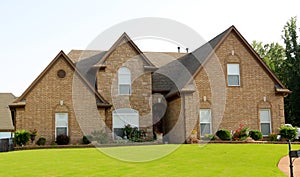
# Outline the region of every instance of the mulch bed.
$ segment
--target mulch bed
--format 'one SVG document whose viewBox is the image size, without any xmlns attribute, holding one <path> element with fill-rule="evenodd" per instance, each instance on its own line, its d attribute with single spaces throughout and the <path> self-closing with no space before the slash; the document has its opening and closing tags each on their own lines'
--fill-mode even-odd
<svg viewBox="0 0 300 177">
<path fill-rule="evenodd" d="M 111 147 L 128 146 L 135 146 L 152 145 L 157 145 L 162 143 L 154 142 L 144 142 L 142 143 L 121 143 L 103 144 L 90 144 L 84 145 L 86 144 L 70 145 L 45 145 L 41 146 L 35 145 L 27 145 L 22 147 L 18 146 L 14 148 L 15 151 L 22 150 L 26 150 L 43 149 L 47 149 L 64 148 L 100 148 Z"/>
<path fill-rule="evenodd" d="M 42 146 L 34 145 L 29 145 L 21 147 L 19 146 L 14 148 L 15 151 L 24 150 L 44 149 L 66 148 L 101 148 L 110 147 L 129 146 L 134 146 L 153 145 L 161 145 L 161 143 L 155 142 L 144 142 L 142 143 L 128 143 L 120 144 L 116 143 L 108 144 L 100 144 L 94 145 L 96 144 L 91 144 L 83 145 L 85 144 L 73 145 L 46 145 Z M 287 144 L 287 142 L 285 141 L 254 141 L 250 142 L 242 141 L 229 141 L 217 140 L 214 140 L 210 141 L 200 141 L 199 145 L 200 144 Z M 292 144 L 300 144 L 300 142 L 296 141 L 298 142 L 292 142 Z"/>
</svg>

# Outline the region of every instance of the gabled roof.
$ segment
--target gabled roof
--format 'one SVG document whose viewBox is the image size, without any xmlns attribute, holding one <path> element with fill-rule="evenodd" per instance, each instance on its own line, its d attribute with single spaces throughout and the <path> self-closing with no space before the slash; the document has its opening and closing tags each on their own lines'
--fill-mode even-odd
<svg viewBox="0 0 300 177">
<path fill-rule="evenodd" d="M 143 52 L 144 54 L 151 62 L 153 64 L 158 68 L 163 66 L 187 54 L 187 53 L 169 52 Z"/>
<path fill-rule="evenodd" d="M 276 85 L 278 85 L 283 89 L 284 89 L 288 90 L 283 84 L 271 70 L 262 59 L 258 54 L 253 48 L 241 34 L 234 26 L 231 26 L 227 31 L 226 33 L 219 43 L 216 45 L 215 50 L 220 46 L 222 42 L 226 39 L 231 32 L 235 32 L 241 41 L 245 44 L 247 48 L 254 57 L 258 62 L 271 78 L 272 79 L 275 81 Z M 287 91 L 289 92 L 291 91 Z"/>
<path fill-rule="evenodd" d="M 153 75 L 153 81 L 158 83 L 153 83 L 153 90 L 164 91 L 169 91 L 168 97 L 183 89 L 197 74 L 203 67 L 206 61 L 213 55 L 215 50 L 217 50 L 224 41 L 231 33 L 235 33 L 238 37 L 246 46 L 249 51 L 254 57 L 270 77 L 272 78 L 276 85 L 280 87 L 282 92 L 283 91 L 286 93 L 290 93 L 290 92 L 275 75 L 263 61 L 251 46 L 245 39 L 238 31 L 233 25 L 211 40 L 192 52 L 180 58 L 176 61 L 174 61 L 158 69 Z"/>
<path fill-rule="evenodd" d="M 14 129 L 13 123 L 12 120 L 11 113 L 9 109 L 8 105 L 12 103 L 16 98 L 12 93 L 0 93 L 0 132 L 3 131 L 13 131 Z"/>
<path fill-rule="evenodd" d="M 60 58 L 64 59 L 68 65 L 72 68 L 83 82 L 95 95 L 98 100 L 97 104 L 100 105 L 105 106 L 109 106 L 109 104 L 95 89 L 86 79 L 78 69 L 68 56 L 62 51 L 61 50 L 58 54 L 51 62 L 43 71 L 33 82 L 25 91 L 14 103 L 22 102 L 30 92 L 40 81 L 48 72 L 57 62 Z M 10 105 L 11 107 L 16 106 L 20 106 L 17 104 L 12 104 Z"/>
<path fill-rule="evenodd" d="M 160 92 L 164 91 L 165 92 L 169 92 L 169 95 L 179 91 L 190 81 L 201 66 L 212 52 L 214 48 L 220 41 L 224 36 L 229 29 L 228 29 L 223 32 L 194 51 L 185 55 L 174 61 L 160 68 L 154 73 L 152 77 L 153 83 L 153 90 Z"/>
<path fill-rule="evenodd" d="M 78 50 L 72 49 L 67 55 L 72 61 L 72 62 L 76 64 L 78 62 L 86 59 L 89 58 L 97 56 L 99 56 L 99 60 L 104 56 L 100 56 L 106 53 L 106 51 L 96 50 Z"/>
<path fill-rule="evenodd" d="M 139 55 L 140 55 L 144 62 L 145 66 L 148 66 L 155 67 L 150 61 L 137 46 L 130 38 L 125 32 L 119 37 L 119 38 L 106 53 L 103 58 L 102 58 L 98 64 L 99 65 L 104 64 L 107 59 L 113 52 L 114 50 L 124 42 L 128 42 Z"/>
</svg>

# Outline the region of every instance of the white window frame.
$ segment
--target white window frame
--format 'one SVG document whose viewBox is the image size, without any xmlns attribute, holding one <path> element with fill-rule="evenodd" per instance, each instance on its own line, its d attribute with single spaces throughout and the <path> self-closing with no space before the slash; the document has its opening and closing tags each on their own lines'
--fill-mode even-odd
<svg viewBox="0 0 300 177">
<path fill-rule="evenodd" d="M 227 64 L 227 82 L 228 86 L 239 86 L 241 85 L 240 80 L 240 65 L 237 63 L 229 63 L 231 64 Z M 234 85 L 236 84 L 230 84 L 229 81 L 229 77 L 231 76 L 238 76 L 238 84 Z M 236 72 L 230 70 L 230 66 L 238 66 L 238 71 Z"/>
<path fill-rule="evenodd" d="M 65 113 L 61 112 L 59 113 L 55 113 L 55 139 L 57 136 L 57 128 L 68 128 L 66 129 L 67 135 L 68 136 L 69 136 L 68 132 L 69 134 L 69 127 L 68 129 L 69 124 L 69 120 L 68 113 Z M 58 115 L 62 115 L 66 116 L 67 120 L 67 125 L 65 126 L 58 126 L 57 123 L 57 117 Z"/>
<path fill-rule="evenodd" d="M 118 74 L 118 94 L 121 95 L 131 95 L 131 73 L 129 69 L 125 67 L 121 67 L 120 69 L 119 67 Z M 121 93 L 121 86 L 129 86 L 129 93 Z M 121 80 L 121 76 L 125 77 L 123 76 L 128 77 L 126 78 L 130 81 L 128 82 L 127 82 L 123 80 Z"/>
<path fill-rule="evenodd" d="M 202 137 L 205 135 L 202 135 L 201 124 L 209 124 L 209 129 L 210 127 L 209 134 L 212 134 L 212 122 L 211 109 L 200 109 L 199 111 L 199 115 L 200 129 L 200 136 Z M 203 111 L 209 111 L 209 117 L 210 115 L 209 119 L 209 122 L 201 122 L 201 112 Z"/>
<path fill-rule="evenodd" d="M 261 124 L 265 124 L 268 123 L 269 125 L 270 130 L 269 134 L 265 135 L 263 134 L 263 136 L 267 136 L 272 133 L 272 128 L 271 121 L 272 123 L 271 114 L 271 110 L 269 109 L 260 109 L 259 112 L 260 125 L 260 129 L 262 133 L 264 132 L 262 132 L 262 128 Z M 261 118 L 261 111 L 268 111 L 268 113 L 269 121 L 262 121 Z"/>
<path fill-rule="evenodd" d="M 112 126 L 113 138 L 115 138 L 114 128 L 124 128 L 126 124 L 127 125 L 131 125 L 131 127 L 137 127 L 139 130 L 139 112 L 136 110 L 129 108 L 122 108 L 120 109 L 114 110 L 112 113 L 112 119 L 113 117 Z M 128 117 L 134 117 L 137 119 L 133 120 L 129 120 Z M 121 123 L 117 122 L 119 121 L 123 123 Z"/>
</svg>

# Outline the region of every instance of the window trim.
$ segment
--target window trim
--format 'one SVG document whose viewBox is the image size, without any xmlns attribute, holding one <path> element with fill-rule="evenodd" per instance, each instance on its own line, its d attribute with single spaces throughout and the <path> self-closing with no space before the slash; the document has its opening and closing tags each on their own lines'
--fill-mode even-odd
<svg viewBox="0 0 300 177">
<path fill-rule="evenodd" d="M 55 115 L 55 140 L 58 135 L 57 134 L 57 128 L 67 128 L 67 132 L 66 130 L 67 134 L 68 137 L 69 135 L 69 117 L 68 113 L 64 112 L 56 112 Z M 57 114 L 65 114 L 67 117 L 67 126 L 57 126 L 57 116 L 56 118 Z"/>
<path fill-rule="evenodd" d="M 131 72 L 129 68 L 125 67 L 120 67 L 118 70 L 118 95 L 131 95 L 132 91 L 131 90 Z M 120 82 L 120 77 L 121 75 L 129 77 L 129 81 L 130 79 L 129 83 L 124 83 Z M 123 85 L 124 86 L 129 86 L 129 93 L 123 93 L 119 92 L 122 90 L 120 88 L 122 87 L 119 87 Z M 124 70 L 127 72 L 125 73 L 121 73 L 122 70 Z"/>
<path fill-rule="evenodd" d="M 269 109 L 259 109 L 259 118 L 260 124 L 259 122 L 260 127 L 260 131 L 262 132 L 262 128 L 261 124 L 264 123 L 268 123 L 269 125 L 270 131 L 268 135 L 263 135 L 264 136 L 269 136 L 270 133 L 271 135 L 272 131 L 272 123 L 271 110 Z M 270 122 L 265 121 L 261 121 L 261 111 L 268 111 L 268 115 L 270 120 L 268 121 Z"/>
<path fill-rule="evenodd" d="M 209 124 L 209 128 L 210 128 L 209 134 L 212 134 L 212 116 L 211 109 L 207 108 L 203 108 L 205 109 L 200 109 L 199 112 L 199 124 L 200 128 L 199 126 L 200 132 L 199 131 L 200 137 L 204 137 L 205 136 L 201 134 L 202 132 L 201 128 L 201 124 Z M 210 117 L 210 122 L 201 122 L 201 111 L 207 111 L 208 109 Z"/>
<path fill-rule="evenodd" d="M 240 64 L 238 63 L 227 63 L 226 68 L 227 66 L 226 70 L 227 68 L 227 86 L 232 87 L 240 87 L 241 85 L 241 79 Z M 230 85 L 229 82 L 229 76 L 238 76 L 238 85 Z M 236 73 L 233 74 L 229 73 L 229 68 L 228 66 L 230 65 L 238 65 L 238 74 Z"/>
</svg>

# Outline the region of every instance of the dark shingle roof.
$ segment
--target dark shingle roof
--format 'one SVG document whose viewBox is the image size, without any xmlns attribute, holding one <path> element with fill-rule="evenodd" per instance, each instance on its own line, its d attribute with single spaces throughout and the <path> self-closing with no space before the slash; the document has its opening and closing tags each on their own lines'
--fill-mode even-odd
<svg viewBox="0 0 300 177">
<path fill-rule="evenodd" d="M 221 40 L 231 27 L 226 30 L 214 38 L 197 49 L 189 54 L 185 55 L 180 58 L 161 67 L 154 73 L 152 77 L 153 83 L 153 91 L 159 91 L 170 92 L 169 95 L 180 90 L 190 81 L 193 76 L 205 61 Z"/>
<path fill-rule="evenodd" d="M 11 113 L 8 105 L 12 103 L 16 98 L 13 94 L 9 93 L 0 93 L 0 132 L 3 131 L 13 131 L 14 129 L 14 127 L 12 121 Z"/>
</svg>

